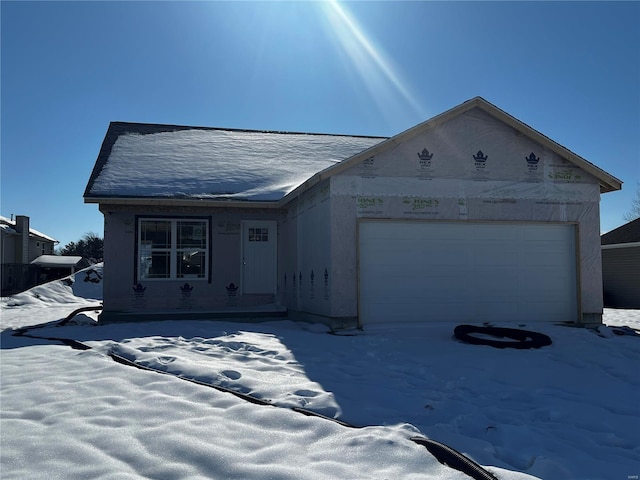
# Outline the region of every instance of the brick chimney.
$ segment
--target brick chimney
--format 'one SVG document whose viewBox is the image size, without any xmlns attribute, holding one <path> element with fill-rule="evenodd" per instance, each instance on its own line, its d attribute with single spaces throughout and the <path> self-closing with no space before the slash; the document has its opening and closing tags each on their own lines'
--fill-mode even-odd
<svg viewBox="0 0 640 480">
<path fill-rule="evenodd" d="M 20 235 L 20 240 L 16 247 L 16 263 L 23 264 L 29 263 L 29 242 L 30 220 L 28 216 L 18 215 L 17 214 L 15 222 L 15 229 Z"/>
</svg>

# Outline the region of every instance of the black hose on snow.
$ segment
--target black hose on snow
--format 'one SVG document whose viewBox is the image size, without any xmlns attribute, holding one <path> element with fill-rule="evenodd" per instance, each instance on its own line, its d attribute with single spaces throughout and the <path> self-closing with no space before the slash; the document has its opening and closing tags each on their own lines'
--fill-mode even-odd
<svg viewBox="0 0 640 480">
<path fill-rule="evenodd" d="M 499 480 L 498 478 L 478 464 L 466 456 L 452 448 L 439 442 L 423 437 L 412 437 L 410 440 L 425 447 L 440 463 L 462 472 L 476 480 Z"/>
</svg>

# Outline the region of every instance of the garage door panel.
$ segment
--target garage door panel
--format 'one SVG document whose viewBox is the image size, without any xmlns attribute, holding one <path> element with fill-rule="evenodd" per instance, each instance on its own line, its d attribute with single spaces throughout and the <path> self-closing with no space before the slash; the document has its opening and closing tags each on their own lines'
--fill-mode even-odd
<svg viewBox="0 0 640 480">
<path fill-rule="evenodd" d="M 495 228 L 495 225 L 488 224 L 480 226 L 473 235 L 476 242 L 491 243 L 489 244 L 502 243 L 508 245 L 513 245 L 515 240 L 516 240 L 521 236 L 520 232 L 507 228 Z"/>
<path fill-rule="evenodd" d="M 572 314 L 572 309 L 568 308 L 566 299 L 562 298 L 554 300 L 548 300 L 543 302 L 537 301 L 529 301 L 525 306 L 524 312 L 527 316 L 526 320 L 537 321 L 544 320 L 548 315 L 549 310 L 560 312 L 560 315 L 568 316 Z"/>
<path fill-rule="evenodd" d="M 359 314 L 363 324 L 393 321 L 413 321 L 442 319 L 466 321 L 531 320 L 575 320 L 577 312 L 574 226 L 567 224 L 525 224 L 509 223 L 365 221 L 360 224 L 359 259 Z"/>
<path fill-rule="evenodd" d="M 453 302 L 434 302 L 421 309 L 416 309 L 406 304 L 394 305 L 391 308 L 391 312 L 387 318 L 387 322 L 392 323 L 396 323 L 430 321 L 464 321 L 469 318 L 471 311 L 465 311 L 463 304 L 462 309 Z M 382 309 L 389 309 L 389 306 L 383 303 L 378 303 L 365 308 L 361 314 L 366 318 L 372 318 Z M 376 322 L 368 322 L 370 324 Z"/>
<path fill-rule="evenodd" d="M 362 267 L 360 270 L 360 281 L 372 287 L 379 285 L 387 287 L 391 284 L 407 283 L 430 282 L 436 285 L 440 282 L 444 282 L 446 278 L 453 277 L 458 283 L 466 280 L 466 270 L 464 264 L 454 265 L 425 265 L 419 261 L 415 261 L 400 268 L 398 264 L 390 263 L 382 264 L 382 268 Z"/>
<path fill-rule="evenodd" d="M 565 293 L 564 289 L 559 288 L 560 285 L 572 283 L 575 279 L 575 273 L 560 269 L 555 265 L 543 265 L 537 264 L 520 269 L 525 294 L 531 294 L 540 291 L 558 291 L 560 295 Z"/>
<path fill-rule="evenodd" d="M 514 284 L 520 284 L 521 280 L 521 275 L 511 267 L 501 267 L 489 266 L 486 271 L 481 271 L 477 273 L 473 281 L 474 287 L 478 295 L 491 295 L 501 299 L 514 289 Z"/>
<path fill-rule="evenodd" d="M 555 252 L 551 253 L 549 250 L 555 247 L 552 245 L 548 244 L 543 246 L 529 246 L 526 251 L 522 251 L 522 265 L 526 265 L 553 264 L 557 262 L 559 258 L 552 258 L 556 256 Z"/>
<path fill-rule="evenodd" d="M 360 256 L 367 258 L 378 258 L 374 264 L 361 264 L 363 268 L 367 268 L 373 271 L 381 270 L 386 272 L 389 266 L 402 265 L 404 269 L 412 265 L 419 265 L 448 266 L 468 263 L 474 254 L 461 243 L 446 243 L 435 245 L 428 243 L 406 242 L 399 242 L 391 249 L 390 243 L 384 246 L 374 245 L 360 251 Z"/>
<path fill-rule="evenodd" d="M 495 321 L 501 321 L 509 319 L 512 319 L 518 315 L 519 311 L 519 303 L 507 298 L 506 298 L 497 305 L 495 301 L 487 302 L 481 300 L 476 302 L 472 311 L 467 319 L 469 321 L 482 321 L 486 318 L 491 318 Z"/>
<path fill-rule="evenodd" d="M 526 238 L 527 238 L 535 242 L 558 242 L 564 244 L 573 237 L 573 228 L 569 226 L 564 226 L 557 224 L 539 224 L 532 228 L 526 229 Z"/>
<path fill-rule="evenodd" d="M 407 301 L 411 303 L 421 302 L 425 304 L 429 302 L 439 301 L 443 291 L 450 292 L 447 298 L 451 298 L 450 302 L 459 302 L 458 296 L 469 296 L 474 287 L 463 281 L 461 281 L 459 276 L 450 275 L 437 278 L 432 277 L 423 279 L 419 281 L 409 281 L 405 278 L 398 278 L 396 277 L 388 278 L 388 285 L 384 282 L 379 282 L 371 288 L 370 292 L 371 296 L 369 303 L 376 303 L 380 302 L 385 303 L 398 303 L 401 301 Z"/>
<path fill-rule="evenodd" d="M 361 256 L 378 257 L 375 266 L 381 268 L 398 263 L 402 265 L 411 265 L 423 258 L 428 258 L 430 264 L 439 265 L 449 265 L 459 263 L 468 262 L 472 253 L 468 250 L 462 242 L 446 242 L 438 243 L 431 240 L 422 242 L 393 239 L 386 240 L 376 239 L 369 244 L 365 249 L 361 251 Z"/>
<path fill-rule="evenodd" d="M 519 252 L 514 249 L 504 248 L 497 247 L 499 248 L 489 250 L 485 248 L 477 251 L 474 256 L 474 264 L 482 268 L 488 267 L 493 265 L 512 266 L 517 266 L 519 261 Z"/>
</svg>

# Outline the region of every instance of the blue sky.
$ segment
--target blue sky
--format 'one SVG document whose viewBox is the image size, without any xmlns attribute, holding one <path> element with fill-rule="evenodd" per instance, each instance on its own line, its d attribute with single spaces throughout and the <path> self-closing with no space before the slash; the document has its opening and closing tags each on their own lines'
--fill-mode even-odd
<svg viewBox="0 0 640 480">
<path fill-rule="evenodd" d="M 33 227 L 61 241 L 61 246 L 91 231 L 102 234 L 102 216 L 95 205 L 84 205 L 82 195 L 110 120 L 254 129 L 391 136 L 465 101 L 479 95 L 625 182 L 623 191 L 602 195 L 602 232 L 621 226 L 637 192 L 640 179 L 640 2 L 260 2 L 1 2 L 1 215 L 29 214 Z"/>
</svg>

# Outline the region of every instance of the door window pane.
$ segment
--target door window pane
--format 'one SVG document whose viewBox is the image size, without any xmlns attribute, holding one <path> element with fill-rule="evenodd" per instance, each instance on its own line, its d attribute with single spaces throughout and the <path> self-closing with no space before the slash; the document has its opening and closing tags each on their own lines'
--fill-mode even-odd
<svg viewBox="0 0 640 480">
<path fill-rule="evenodd" d="M 269 242 L 268 228 L 249 228 L 248 231 L 249 238 L 247 239 L 251 242 Z"/>
</svg>

